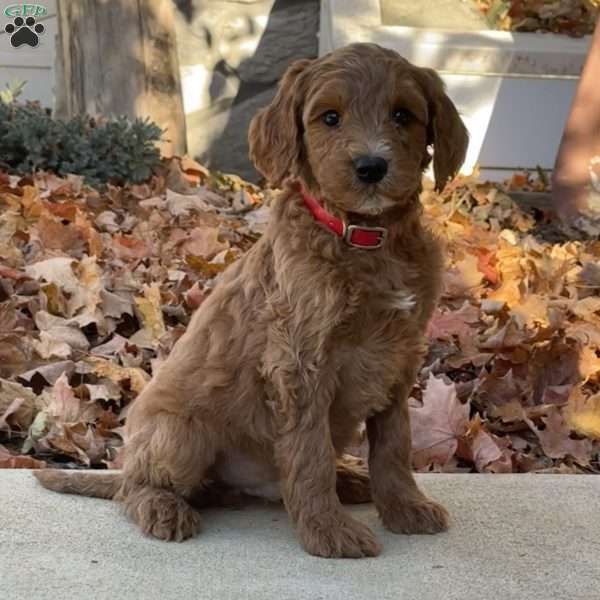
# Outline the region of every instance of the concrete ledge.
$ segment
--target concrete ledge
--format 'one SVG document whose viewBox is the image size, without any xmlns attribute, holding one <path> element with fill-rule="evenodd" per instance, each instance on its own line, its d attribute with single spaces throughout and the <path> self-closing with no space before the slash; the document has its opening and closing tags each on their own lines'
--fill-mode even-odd
<svg viewBox="0 0 600 600">
<path fill-rule="evenodd" d="M 417 65 L 435 68 L 438 72 L 467 75 L 502 76 L 518 76 L 534 78 L 578 79 L 592 40 L 590 35 L 575 39 L 564 35 L 533 33 L 522 33 L 488 30 L 473 31 L 454 29 L 440 29 L 433 26 L 428 28 L 387 24 L 382 21 L 381 0 L 322 0 L 319 51 L 320 55 L 353 42 L 375 42 L 395 49 L 406 58 Z"/>
<path fill-rule="evenodd" d="M 382 530 L 372 506 L 352 507 L 350 511 L 374 529 L 385 546 L 380 558 L 351 560 L 325 560 L 306 555 L 300 548 L 282 507 L 251 507 L 238 511 L 215 510 L 205 512 L 205 531 L 197 538 L 182 544 L 170 544 L 145 538 L 120 514 L 115 504 L 107 501 L 59 495 L 41 489 L 28 471 L 0 471 L 0 576 L 4 599 L 134 598 L 156 599 L 365 600 L 488 600 L 499 597 L 503 600 L 590 600 L 598 597 L 600 566 L 600 478 L 592 476 L 492 475 L 420 475 L 421 486 L 450 509 L 453 520 L 450 532 L 436 536 L 396 536 Z"/>
</svg>

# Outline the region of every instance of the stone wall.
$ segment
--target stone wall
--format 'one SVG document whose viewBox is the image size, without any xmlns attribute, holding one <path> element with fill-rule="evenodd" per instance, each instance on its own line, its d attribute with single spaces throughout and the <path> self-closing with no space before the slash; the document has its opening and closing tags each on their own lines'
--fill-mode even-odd
<svg viewBox="0 0 600 600">
<path fill-rule="evenodd" d="M 174 0 L 178 8 L 176 18 L 177 42 L 182 81 L 189 153 L 212 168 L 235 173 L 252 180 L 258 177 L 248 159 L 247 132 L 250 120 L 257 110 L 268 103 L 274 95 L 277 82 L 291 61 L 300 58 L 317 57 L 320 0 Z"/>
</svg>

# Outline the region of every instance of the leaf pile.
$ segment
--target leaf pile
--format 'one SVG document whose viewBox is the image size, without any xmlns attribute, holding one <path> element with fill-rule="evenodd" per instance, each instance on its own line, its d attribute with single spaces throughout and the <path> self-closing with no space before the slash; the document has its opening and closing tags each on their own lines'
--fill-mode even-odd
<svg viewBox="0 0 600 600">
<path fill-rule="evenodd" d="M 212 173 L 185 157 L 168 161 L 148 183 L 97 191 L 83 184 L 82 177 L 40 173 L 33 178 L 0 174 L 0 467 L 117 466 L 123 424 L 130 404 L 169 352 L 228 264 L 238 259 L 260 236 L 268 216 L 269 193 L 234 177 Z M 430 352 L 411 397 L 415 469 L 501 472 L 548 471 L 597 471 L 600 432 L 600 243 L 591 234 L 574 241 L 560 232 L 545 212 L 524 213 L 500 187 L 465 178 L 453 182 L 441 196 L 428 189 L 422 195 L 426 218 L 448 244 L 444 296 L 429 326 Z M 530 190 L 543 189 L 545 184 L 518 176 L 511 186 Z"/>
<path fill-rule="evenodd" d="M 505 192 L 494 185 L 463 178 L 448 186 L 442 197 L 428 190 L 422 195 L 429 221 L 447 243 L 448 268 L 445 274 L 445 294 L 429 325 L 430 353 L 412 400 L 414 462 L 416 469 L 475 470 L 482 472 L 571 471 L 597 471 L 600 446 L 600 247 L 598 228 L 590 238 L 551 243 L 546 239 L 558 237 L 550 213 L 535 216 L 522 212 Z M 513 182 L 523 187 L 522 176 L 515 176 Z"/>
<path fill-rule="evenodd" d="M 549 32 L 577 37 L 593 33 L 596 21 L 598 17 L 600 3 L 596 0 L 474 0 L 478 9 L 484 14 L 491 27 L 507 31 L 534 32 Z"/>
<path fill-rule="evenodd" d="M 111 464 L 121 443 L 121 430 L 129 403 L 142 389 L 184 330 L 194 309 L 202 303 L 222 271 L 258 240 L 266 219 L 265 193 L 233 176 L 216 176 L 187 158 L 171 160 L 149 183 L 124 187 L 109 186 L 103 193 L 86 186 L 80 176 L 59 177 L 44 172 L 33 178 L 0 174 L 0 444 L 0 466 L 34 466 L 28 453 L 48 462 L 65 461 L 87 466 Z"/>
</svg>

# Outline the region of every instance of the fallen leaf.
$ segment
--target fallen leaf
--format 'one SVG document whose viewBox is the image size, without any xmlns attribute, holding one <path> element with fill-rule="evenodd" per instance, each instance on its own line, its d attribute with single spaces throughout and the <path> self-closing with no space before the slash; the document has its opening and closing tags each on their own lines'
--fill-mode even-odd
<svg viewBox="0 0 600 600">
<path fill-rule="evenodd" d="M 134 312 L 132 299 L 116 293 L 111 292 L 103 288 L 100 292 L 101 304 L 104 316 L 118 318 L 122 317 L 125 314 L 133 316 Z"/>
<path fill-rule="evenodd" d="M 45 405 L 43 410 L 51 417 L 54 423 L 68 423 L 81 421 L 92 422 L 96 419 L 97 411 L 96 406 L 84 404 L 80 399 L 76 397 L 68 381 L 67 376 L 63 373 L 58 379 L 50 391 L 45 391 L 42 396 L 42 401 Z"/>
<path fill-rule="evenodd" d="M 459 297 L 470 294 L 482 283 L 483 275 L 478 268 L 478 260 L 476 256 L 469 254 L 454 263 L 456 264 L 444 274 L 445 290 L 447 294 Z"/>
<path fill-rule="evenodd" d="M 207 177 L 210 175 L 210 171 L 205 167 L 193 159 L 186 155 L 186 156 L 181 157 L 180 161 L 181 169 L 186 172 L 194 173 L 202 176 L 203 177 Z"/>
<path fill-rule="evenodd" d="M 148 382 L 150 378 L 146 372 L 139 368 L 123 367 L 111 361 L 98 357 L 90 357 L 86 360 L 90 365 L 96 374 L 101 377 L 105 377 L 117 383 L 129 381 L 132 389 L 135 393 L 140 393 Z"/>
<path fill-rule="evenodd" d="M 148 245 L 145 241 L 129 236 L 115 235 L 112 239 L 112 248 L 117 258 L 126 261 L 141 260 L 150 255 L 150 249 Z"/>
<path fill-rule="evenodd" d="M 527 333 L 520 328 L 514 319 L 510 319 L 507 323 L 502 326 L 499 325 L 496 329 L 488 333 L 488 337 L 478 345 L 482 349 L 500 351 L 519 346 L 523 344 L 527 341 Z"/>
<path fill-rule="evenodd" d="M 107 444 L 107 439 L 96 433 L 92 427 L 80 422 L 76 423 L 62 424 L 51 431 L 44 437 L 38 441 L 38 447 L 45 449 L 51 449 L 59 454 L 69 456 L 85 465 L 98 464 L 106 456 Z"/>
<path fill-rule="evenodd" d="M 506 452 L 501 448 L 493 435 L 488 432 L 483 424 L 478 414 L 476 417 L 469 422 L 467 431 L 464 437 L 468 452 L 467 457 L 474 463 L 475 467 L 478 472 L 508 473 L 512 471 L 512 462 L 510 458 L 510 452 Z"/>
<path fill-rule="evenodd" d="M 145 329 L 149 334 L 152 340 L 157 341 L 165 334 L 166 329 L 162 313 L 162 304 L 159 287 L 155 285 L 151 286 L 144 286 L 143 290 L 144 296 L 135 298 L 136 306 Z"/>
<path fill-rule="evenodd" d="M 541 294 L 530 294 L 525 297 L 520 299 L 517 303 L 513 303 L 510 313 L 513 317 L 519 328 L 527 327 L 532 328 L 536 325 L 547 326 L 549 321 L 548 317 L 549 299 Z"/>
<path fill-rule="evenodd" d="M 514 377 L 513 371 L 511 368 L 505 375 L 501 376 L 496 373 L 485 373 L 479 378 L 476 390 L 477 394 L 490 410 L 492 416 L 496 416 L 494 411 L 500 406 L 511 403 L 516 402 L 520 405 L 522 399 L 526 390 L 523 382 Z"/>
<path fill-rule="evenodd" d="M 561 459 L 571 455 L 580 465 L 588 465 L 591 458 L 592 446 L 591 441 L 586 439 L 580 440 L 570 438 L 571 431 L 562 414 L 559 409 L 555 408 L 549 412 L 547 417 L 541 419 L 544 425 L 544 429 L 538 428 L 531 419 L 525 419 L 529 426 L 539 439 L 546 455 L 551 458 Z"/>
<path fill-rule="evenodd" d="M 211 211 L 213 207 L 204 200 L 202 196 L 196 193 L 190 194 L 180 194 L 168 189 L 166 193 L 166 205 L 169 212 L 173 217 L 182 217 L 187 216 L 193 212 Z"/>
<path fill-rule="evenodd" d="M 565 411 L 566 422 L 569 427 L 580 435 L 588 437 L 596 440 L 600 440 L 600 394 L 596 394 L 590 397 L 585 397 L 579 388 L 576 388 L 569 399 L 569 402 Z"/>
<path fill-rule="evenodd" d="M 115 335 L 112 339 L 102 344 L 95 347 L 91 350 L 91 354 L 99 356 L 108 358 L 113 357 L 124 349 L 127 344 L 127 339 L 119 335 Z"/>
<path fill-rule="evenodd" d="M 444 313 L 437 309 L 429 323 L 427 334 L 430 338 L 443 339 L 451 339 L 452 336 L 456 336 L 463 341 L 472 339 L 474 335 L 474 329 L 469 325 L 476 324 L 479 320 L 479 310 L 466 301 L 459 310 L 453 311 L 449 311 Z"/>
<path fill-rule="evenodd" d="M 119 386 L 109 379 L 105 378 L 98 384 L 84 384 L 89 394 L 91 402 L 95 402 L 98 400 L 112 400 L 119 401 L 122 395 Z"/>
<path fill-rule="evenodd" d="M 215 228 L 204 227 L 202 228 L 195 228 L 190 231 L 185 242 L 182 245 L 182 250 L 184 254 L 192 255 L 205 258 L 208 261 L 221 251 L 229 248 L 228 242 L 222 242 L 218 239 L 219 235 L 219 231 Z"/>
<path fill-rule="evenodd" d="M 62 257 L 56 257 L 35 263 L 26 267 L 26 273 L 32 278 L 54 284 L 69 295 L 67 316 L 71 317 L 81 311 L 88 316 L 88 323 L 95 319 L 93 314 L 100 300 L 101 281 L 99 269 L 95 257 L 84 257 L 80 262 L 70 258 Z"/>
<path fill-rule="evenodd" d="M 86 240 L 80 228 L 72 223 L 65 224 L 49 217 L 42 216 L 37 223 L 34 232 L 44 248 L 52 250 L 58 250 L 76 256 L 82 256 L 86 248 Z"/>
<path fill-rule="evenodd" d="M 579 372 L 584 384 L 590 380 L 595 380 L 600 372 L 600 359 L 595 350 L 589 347 L 582 347 L 579 352 Z"/>
<path fill-rule="evenodd" d="M 496 260 L 495 253 L 484 249 L 478 249 L 477 254 L 477 268 L 486 278 L 490 283 L 494 285 L 498 282 L 499 276 L 495 266 Z"/>
<path fill-rule="evenodd" d="M 466 433 L 468 425 L 469 409 L 469 404 L 461 404 L 457 397 L 455 384 L 446 384 L 442 379 L 430 375 L 423 397 L 423 403 L 421 407 L 411 407 L 410 412 L 413 452 L 413 462 L 416 468 L 421 468 L 430 464 L 445 465 L 455 453 L 459 438 Z"/>
<path fill-rule="evenodd" d="M 596 318 L 596 313 L 600 313 L 600 297 L 594 296 L 589 296 L 589 297 L 576 301 L 571 308 L 571 312 L 578 317 L 585 320 L 590 320 Z"/>
<path fill-rule="evenodd" d="M 211 278 L 224 271 L 227 265 L 222 263 L 214 263 L 207 260 L 200 256 L 196 256 L 188 254 L 185 259 L 187 265 L 188 265 L 198 274 L 205 278 Z"/>
<path fill-rule="evenodd" d="M 35 316 L 35 321 L 40 331 L 39 340 L 32 342 L 36 351 L 41 358 L 48 359 L 54 357 L 66 359 L 70 357 L 74 350 L 82 352 L 88 350 L 90 344 L 86 337 L 78 327 L 76 322 L 51 315 L 44 311 L 38 311 Z"/>
<path fill-rule="evenodd" d="M 26 372 L 19 374 L 19 378 L 30 383 L 36 374 L 43 378 L 48 384 L 52 385 L 65 373 L 68 375 L 72 373 L 75 368 L 75 362 L 68 360 L 66 361 L 61 361 L 43 365 L 40 365 Z"/>
<path fill-rule="evenodd" d="M 4 446 L 0 445 L 0 469 L 18 468 L 29 469 L 35 469 L 46 468 L 47 464 L 45 461 L 41 461 L 29 456 L 11 454 Z"/>
<path fill-rule="evenodd" d="M 66 257 L 55 257 L 32 264 L 25 267 L 26 274 L 33 279 L 42 280 L 53 284 L 69 293 L 73 292 L 79 288 L 79 283 L 72 267 L 78 262 L 76 260 Z"/>
<path fill-rule="evenodd" d="M 575 340 L 583 347 L 588 346 L 594 348 L 600 348 L 600 327 L 595 324 L 587 322 L 577 322 L 575 323 L 569 323 L 566 327 L 565 336 L 570 339 Z"/>
<path fill-rule="evenodd" d="M 36 396 L 30 388 L 27 388 L 16 382 L 0 379 L 0 429 L 10 429 L 14 428 L 24 431 L 29 427 L 33 420 L 38 402 Z"/>
</svg>

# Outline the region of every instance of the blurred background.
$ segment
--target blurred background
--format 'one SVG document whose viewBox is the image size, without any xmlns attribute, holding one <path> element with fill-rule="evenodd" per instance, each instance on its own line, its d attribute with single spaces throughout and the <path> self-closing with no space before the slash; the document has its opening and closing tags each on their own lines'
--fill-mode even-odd
<svg viewBox="0 0 600 600">
<path fill-rule="evenodd" d="M 316 56 L 353 41 L 372 41 L 392 47 L 416 64 L 439 70 L 469 129 L 472 140 L 463 173 L 478 165 L 486 178 L 502 179 L 519 169 L 551 171 L 590 44 L 597 12 L 595 0 L 166 0 L 45 0 L 39 21 L 46 25 L 38 46 L 10 47 L 9 36 L 0 26 L 0 86 L 25 81 L 21 98 L 40 101 L 58 116 L 68 117 L 79 113 L 149 117 L 167 130 L 164 152 L 188 153 L 209 167 L 256 180 L 256 175 L 247 158 L 247 128 L 252 115 L 272 98 L 278 80 L 292 59 Z M 10 4 L 5 1 L 3 17 L 7 23 Z"/>
</svg>

